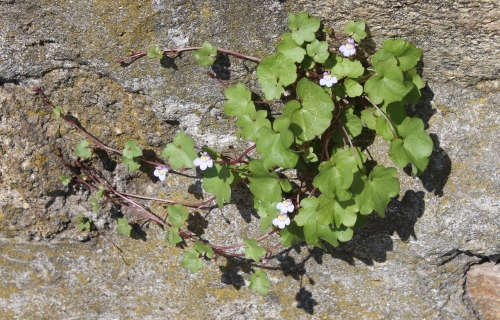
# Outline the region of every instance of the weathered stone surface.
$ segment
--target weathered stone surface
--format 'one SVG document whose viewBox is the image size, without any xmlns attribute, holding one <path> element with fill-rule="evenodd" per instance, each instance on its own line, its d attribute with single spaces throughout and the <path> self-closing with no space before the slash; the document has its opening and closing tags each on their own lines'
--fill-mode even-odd
<svg viewBox="0 0 500 320">
<path fill-rule="evenodd" d="M 486 319 L 500 319 L 500 266 L 493 263 L 482 263 L 484 264 L 473 265 L 470 269 L 467 275 L 466 290 L 481 318 Z"/>
<path fill-rule="evenodd" d="M 353 319 L 472 319 L 487 315 L 487 306 L 469 288 L 467 296 L 463 288 L 469 266 L 500 252 L 500 222 L 499 135 L 500 73 L 498 6 L 496 1 L 268 1 L 127 1 L 59 1 L 36 0 L 0 2 L 0 203 L 0 309 L 6 318 L 155 318 L 300 319 L 310 318 Z M 53 152 L 55 144 L 61 147 L 71 161 L 71 151 L 82 136 L 52 116 L 31 90 L 40 85 L 53 102 L 80 121 L 88 131 L 117 148 L 131 137 L 157 155 L 179 129 L 187 131 L 201 147 L 204 143 L 223 148 L 234 142 L 232 121 L 222 114 L 223 88 L 205 75 L 208 69 L 199 67 L 189 53 L 175 59 L 154 60 L 142 59 L 121 66 L 112 62 L 127 49 L 144 50 L 151 44 L 180 47 L 200 44 L 206 40 L 223 47 L 261 57 L 271 52 L 286 28 L 286 15 L 306 10 L 338 30 L 350 19 L 366 19 L 373 38 L 364 45 L 380 47 L 385 38 L 402 37 L 424 49 L 423 78 L 428 82 L 420 103 L 407 109 L 409 113 L 422 116 L 436 145 L 428 170 L 417 180 L 400 171 L 402 182 L 400 197 L 390 203 L 386 218 L 370 217 L 368 224 L 351 241 L 323 252 L 304 246 L 281 250 L 270 263 L 269 276 L 273 284 L 267 298 L 245 288 L 252 264 L 221 259 L 194 275 L 179 266 L 183 252 L 164 243 L 161 230 L 146 224 L 137 239 L 129 239 L 113 233 L 116 216 L 134 217 L 109 207 L 93 219 L 106 237 L 78 232 L 73 225 L 78 214 L 92 216 L 88 191 L 65 189 L 55 177 L 67 173 Z M 116 189 L 189 201 L 204 197 L 197 181 L 181 175 L 170 175 L 167 184 L 155 183 L 150 166 L 132 174 L 111 159 L 93 160 Z M 211 212 L 206 221 L 205 237 L 217 243 L 234 243 L 258 233 L 257 219 L 245 190 L 237 190 L 233 204 Z M 255 63 L 232 59 L 220 61 L 215 70 L 229 85 L 241 81 L 257 90 L 255 79 Z M 388 166 L 387 144 L 379 140 L 368 151 Z M 124 251 L 120 254 L 109 240 Z"/>
</svg>

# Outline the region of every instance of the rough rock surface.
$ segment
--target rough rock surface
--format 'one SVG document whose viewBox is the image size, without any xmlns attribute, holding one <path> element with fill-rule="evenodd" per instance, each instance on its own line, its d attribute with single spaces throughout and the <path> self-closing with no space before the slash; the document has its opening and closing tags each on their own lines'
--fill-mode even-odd
<svg viewBox="0 0 500 320">
<path fill-rule="evenodd" d="M 498 1 L 413 1 L 409 0 L 325 1 L 196 1 L 192 0 L 112 1 L 9 0 L 0 2 L 0 291 L 0 312 L 5 319 L 156 318 L 277 319 L 460 319 L 493 318 L 481 296 L 487 286 L 466 279 L 470 266 L 500 253 L 499 110 L 500 27 Z M 366 227 L 359 230 L 353 240 L 325 252 L 304 246 L 282 249 L 270 263 L 269 276 L 273 284 L 267 298 L 245 288 L 254 266 L 238 261 L 221 259 L 194 275 L 179 266 L 183 252 L 166 244 L 160 229 L 146 224 L 133 240 L 114 233 L 116 218 L 129 213 L 110 208 L 93 219 L 104 235 L 81 233 L 73 226 L 77 215 L 92 216 L 88 191 L 65 189 L 55 177 L 66 173 L 53 151 L 56 144 L 69 156 L 81 135 L 53 117 L 31 90 L 40 85 L 48 97 L 103 141 L 118 148 L 131 137 L 156 156 L 181 128 L 195 138 L 198 148 L 205 144 L 223 148 L 234 142 L 234 124 L 222 114 L 223 88 L 205 75 L 208 70 L 198 66 L 190 53 L 160 61 L 144 59 L 121 65 L 113 62 L 128 49 L 143 50 L 155 43 L 169 48 L 198 45 L 207 40 L 218 46 L 260 57 L 270 54 L 286 29 L 286 15 L 305 10 L 340 31 L 348 19 L 366 19 L 371 35 L 364 48 L 380 47 L 385 38 L 400 37 L 413 42 L 424 50 L 423 77 L 427 82 L 421 101 L 407 111 L 422 116 L 436 145 L 427 171 L 417 180 L 400 171 L 402 186 L 400 196 L 391 202 L 385 220 L 372 215 Z M 156 183 L 150 166 L 130 174 L 124 165 L 105 158 L 94 162 L 117 189 L 154 196 L 160 195 L 190 201 L 203 197 L 199 184 L 184 175 L 170 175 L 167 184 Z M 233 243 L 258 233 L 257 219 L 245 190 L 236 190 L 233 204 L 212 212 L 207 219 L 206 237 L 220 243 Z M 211 70 L 231 85 L 241 81 L 255 89 L 255 63 L 224 58 Z M 381 159 L 388 149 L 384 143 L 376 143 L 369 152 Z M 470 268 L 476 279 L 482 272 L 481 265 Z"/>
</svg>

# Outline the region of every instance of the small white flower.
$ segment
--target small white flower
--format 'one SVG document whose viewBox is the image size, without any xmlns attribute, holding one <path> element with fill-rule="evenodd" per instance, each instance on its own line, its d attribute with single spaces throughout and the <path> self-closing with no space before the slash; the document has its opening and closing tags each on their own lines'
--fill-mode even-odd
<svg viewBox="0 0 500 320">
<path fill-rule="evenodd" d="M 324 78 L 320 79 L 320 85 L 323 86 L 332 87 L 333 84 L 337 83 L 337 79 L 336 77 L 331 75 L 330 72 L 324 72 L 323 77 Z"/>
<path fill-rule="evenodd" d="M 288 212 L 293 212 L 294 210 L 294 206 L 291 200 L 289 199 L 283 199 L 283 201 L 278 203 L 276 206 L 277 209 L 279 209 L 281 214 L 285 214 Z"/>
<path fill-rule="evenodd" d="M 210 168 L 213 166 L 213 161 L 210 156 L 207 152 L 201 152 L 201 156 L 193 161 L 194 165 L 199 166 L 201 170 L 205 170 L 207 167 Z"/>
<path fill-rule="evenodd" d="M 352 38 L 348 38 L 347 41 L 348 43 L 344 45 L 340 46 L 339 51 L 346 57 L 348 57 L 354 55 L 356 52 L 355 43 L 353 39 Z"/>
<path fill-rule="evenodd" d="M 154 175 L 160 179 L 158 180 L 164 181 L 167 173 L 170 169 L 170 166 L 168 165 L 161 165 L 155 167 Z"/>
<path fill-rule="evenodd" d="M 273 219 L 272 223 L 281 229 L 286 228 L 284 227 L 290 224 L 290 219 L 287 215 L 286 213 L 281 213 L 274 219 Z"/>
</svg>

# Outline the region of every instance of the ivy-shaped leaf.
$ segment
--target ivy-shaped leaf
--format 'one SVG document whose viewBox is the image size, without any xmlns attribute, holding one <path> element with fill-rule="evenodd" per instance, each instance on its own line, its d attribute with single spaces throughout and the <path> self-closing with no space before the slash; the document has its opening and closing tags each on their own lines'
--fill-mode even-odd
<svg viewBox="0 0 500 320">
<path fill-rule="evenodd" d="M 82 158 L 87 159 L 91 157 L 92 153 L 91 149 L 89 148 L 88 147 L 89 144 L 87 140 L 84 139 L 79 142 L 75 150 L 75 155 Z"/>
<path fill-rule="evenodd" d="M 175 170 L 184 167 L 189 168 L 193 168 L 196 166 L 192 162 L 198 157 L 194 149 L 194 140 L 187 136 L 185 132 L 181 131 L 175 137 L 172 143 L 169 143 L 166 147 L 161 153 L 161 157 L 168 158 L 170 167 Z"/>
<path fill-rule="evenodd" d="M 127 140 L 125 143 L 125 147 L 123 151 L 123 156 L 126 158 L 133 159 L 134 157 L 138 157 L 143 155 L 142 151 L 137 145 L 135 140 Z"/>
<path fill-rule="evenodd" d="M 351 108 L 342 110 L 339 120 L 346 130 L 351 140 L 361 134 L 362 130 L 362 125 L 361 121 L 359 117 L 353 113 L 355 111 Z M 338 142 L 342 142 L 345 136 L 344 130 L 339 126 L 336 131 L 333 132 L 332 136 L 332 140 Z"/>
<path fill-rule="evenodd" d="M 385 217 L 385 210 L 391 198 L 397 196 L 400 190 L 400 185 L 397 177 L 397 170 L 394 168 L 386 168 L 381 165 L 376 165 L 367 179 L 366 176 L 359 174 L 355 174 L 353 182 L 350 190 L 356 195 L 355 200 L 359 207 L 360 213 L 365 215 L 371 213 L 374 209 L 380 217 Z"/>
<path fill-rule="evenodd" d="M 99 210 L 100 204 L 99 200 L 96 197 L 92 197 L 90 203 L 91 203 L 93 212 L 95 212 L 97 215 Z"/>
<path fill-rule="evenodd" d="M 422 50 L 418 48 L 413 44 L 408 42 L 401 39 L 387 39 L 384 43 L 382 47 L 385 50 L 394 54 L 398 61 L 400 67 L 402 71 L 407 71 L 415 67 L 420 59 L 422 55 Z"/>
<path fill-rule="evenodd" d="M 276 207 L 278 201 L 272 202 L 265 201 L 259 200 L 254 201 L 254 206 L 257 212 L 261 219 L 260 226 L 261 234 L 265 234 L 268 228 L 272 226 L 272 221 L 279 215 L 279 211 Z"/>
<path fill-rule="evenodd" d="M 349 97 L 354 97 L 352 98 L 359 96 L 363 93 L 363 87 L 356 81 L 352 79 L 347 79 L 344 81 L 344 85 L 346 89 L 346 92 Z"/>
<path fill-rule="evenodd" d="M 202 172 L 204 176 L 203 183 L 203 187 L 206 191 L 215 195 L 217 203 L 220 209 L 224 206 L 224 201 L 230 202 L 231 196 L 231 189 L 230 184 L 233 182 L 234 176 L 232 172 L 227 165 L 215 164 L 210 168 L 208 168 Z"/>
<path fill-rule="evenodd" d="M 300 203 L 301 207 L 298 213 L 295 217 L 294 220 L 298 226 L 304 226 L 304 234 L 306 242 L 311 245 L 318 245 L 319 238 L 318 237 L 318 216 L 316 210 L 319 204 L 317 197 L 303 198 Z"/>
<path fill-rule="evenodd" d="M 181 262 L 181 266 L 185 268 L 189 269 L 194 273 L 195 273 L 204 266 L 201 257 L 200 259 L 200 254 L 196 249 L 192 249 L 189 251 L 185 251 L 183 260 Z"/>
<path fill-rule="evenodd" d="M 172 225 L 176 227 L 180 227 L 183 226 L 189 215 L 189 213 L 184 206 L 180 204 L 175 204 L 177 205 L 168 205 L 167 208 L 169 216 L 169 221 Z"/>
<path fill-rule="evenodd" d="M 353 179 L 353 169 L 357 167 L 357 162 L 350 151 L 346 150 L 340 150 L 328 161 L 321 163 L 319 167 L 320 173 L 313 179 L 313 186 L 319 188 L 321 192 L 330 198 L 334 198 L 336 196 L 342 201 L 350 199 L 351 195 L 347 190 L 351 186 Z"/>
<path fill-rule="evenodd" d="M 182 237 L 178 234 L 179 230 L 179 227 L 175 227 L 167 228 L 166 226 L 165 231 L 166 231 L 165 238 L 165 242 L 169 243 L 174 246 L 178 243 L 182 242 Z"/>
<path fill-rule="evenodd" d="M 396 58 L 389 58 L 380 61 L 374 66 L 377 74 L 366 81 L 364 91 L 366 92 L 373 103 L 378 104 L 383 102 L 388 103 L 395 101 L 401 101 L 413 88 L 413 83 L 408 81 L 404 81 L 403 75 L 401 69 L 398 67 Z"/>
<path fill-rule="evenodd" d="M 282 118 L 280 119 L 276 119 L 273 125 L 274 126 L 274 130 L 264 127 L 260 128 L 257 134 L 256 145 L 257 145 L 256 149 L 262 156 L 262 162 L 265 168 L 270 168 L 276 165 L 286 168 L 294 168 L 299 158 L 299 155 L 289 150 L 290 145 L 293 143 L 293 134 L 288 128 L 290 124 L 290 120 L 286 118 Z"/>
<path fill-rule="evenodd" d="M 306 46 L 307 53 L 311 58 L 312 56 L 313 60 L 319 63 L 324 63 L 330 55 L 328 51 L 328 44 L 326 41 L 322 41 L 314 40 L 314 41 Z"/>
<path fill-rule="evenodd" d="M 259 64 L 257 68 L 257 75 L 261 88 L 265 95 L 265 98 L 269 100 L 275 99 L 279 99 L 284 92 L 284 87 L 294 83 L 297 77 L 297 69 L 295 63 L 284 55 L 280 53 L 264 58 Z"/>
<path fill-rule="evenodd" d="M 280 231 L 280 241 L 284 247 L 288 247 L 299 243 L 305 240 L 304 229 L 303 227 L 299 227 L 295 221 L 291 221 L 290 225 L 289 225 L 284 229 Z"/>
<path fill-rule="evenodd" d="M 251 100 L 251 92 L 246 88 L 244 84 L 239 83 L 234 87 L 230 87 L 225 90 L 225 95 L 228 100 L 227 101 L 224 106 L 224 113 L 228 116 L 239 116 L 255 114 L 255 108 L 254 104 Z"/>
<path fill-rule="evenodd" d="M 57 121 L 58 120 L 60 119 L 61 110 L 59 106 L 56 106 L 53 110 L 53 112 Z"/>
<path fill-rule="evenodd" d="M 258 247 L 258 243 L 256 239 L 243 239 L 243 241 L 245 245 L 245 258 L 247 259 L 252 258 L 255 262 L 259 262 L 265 255 L 267 251 L 263 248 L 259 246 Z"/>
<path fill-rule="evenodd" d="M 265 169 L 262 160 L 255 159 L 250 161 L 249 168 L 251 173 L 248 177 L 249 182 L 249 189 L 257 200 L 272 202 L 278 202 L 282 200 L 282 187 L 285 192 L 291 191 L 292 186 L 288 180 L 280 179 L 275 171 L 269 172 L 269 170 Z"/>
<path fill-rule="evenodd" d="M 341 201 L 336 198 L 329 198 L 323 194 L 318 197 L 319 205 L 317 209 L 318 215 L 318 220 L 320 224 L 325 225 L 331 224 L 339 228 L 342 224 L 349 227 L 353 227 L 355 225 L 357 218 L 357 212 L 359 212 L 359 208 L 353 199 L 349 199 L 345 201 Z"/>
<path fill-rule="evenodd" d="M 205 255 L 206 257 L 210 259 L 214 257 L 214 252 L 211 246 L 207 245 L 204 244 L 197 240 L 196 239 L 194 246 L 194 247 L 201 255 Z"/>
<path fill-rule="evenodd" d="M 268 294 L 269 287 L 271 286 L 271 283 L 267 277 L 267 275 L 264 271 L 260 270 L 257 270 L 256 272 L 249 277 L 250 284 L 249 285 L 249 289 L 255 290 L 256 291 L 263 296 L 267 296 Z"/>
<path fill-rule="evenodd" d="M 366 26 L 365 21 L 357 21 L 349 20 L 348 23 L 344 29 L 344 33 L 345 32 L 352 37 L 351 38 L 358 42 L 367 36 L 367 32 L 366 34 L 365 29 Z"/>
<path fill-rule="evenodd" d="M 239 127 L 239 132 L 244 140 L 257 140 L 257 133 L 261 127 L 266 127 L 271 129 L 271 124 L 267 117 L 267 110 L 260 110 L 255 113 L 246 115 L 243 115 L 239 117 L 236 123 Z"/>
<path fill-rule="evenodd" d="M 66 175 L 61 175 L 57 177 L 59 178 L 58 179 L 63 183 L 63 185 L 67 186 L 70 183 L 72 179 L 70 176 Z"/>
<path fill-rule="evenodd" d="M 162 59 L 163 57 L 163 51 L 159 48 L 161 47 L 157 46 L 151 45 L 147 54 L 147 57 L 151 58 L 155 58 Z"/>
<path fill-rule="evenodd" d="M 392 158 L 393 162 L 400 167 L 405 167 L 410 162 L 412 165 L 412 176 L 420 175 L 424 171 L 428 164 L 433 148 L 433 141 L 424 130 L 424 125 L 422 120 L 418 118 L 406 118 L 401 125 L 398 126 L 398 132 L 404 139 L 396 139 L 391 142 L 389 154 Z"/>
<path fill-rule="evenodd" d="M 298 45 L 302 45 L 304 41 L 310 42 L 314 41 L 316 37 L 315 33 L 319 30 L 320 25 L 320 21 L 316 18 L 309 18 L 308 12 L 302 12 L 297 15 L 289 14 L 288 19 L 288 28 L 292 30 L 292 37 Z"/>
<path fill-rule="evenodd" d="M 289 118 L 293 124 L 289 127 L 296 137 L 303 141 L 307 141 L 311 140 L 315 137 L 320 135 L 329 127 L 333 117 L 332 113 L 334 106 L 332 99 L 324 90 L 324 89 L 313 82 L 304 78 L 299 81 L 297 88 L 297 94 L 301 100 L 302 104 L 295 100 L 288 102 L 283 111 L 283 116 Z"/>
<path fill-rule="evenodd" d="M 137 158 L 133 158 L 131 159 L 124 156 L 122 156 L 122 162 L 128 165 L 129 171 L 133 172 L 134 171 L 138 169 L 141 165 Z"/>
<path fill-rule="evenodd" d="M 130 236 L 130 231 L 131 233 L 132 228 L 129 224 L 127 219 L 125 218 L 118 218 L 117 232 L 120 234 L 124 234 Z"/>
<path fill-rule="evenodd" d="M 80 214 L 80 215 L 77 216 L 77 228 L 81 231 L 82 231 L 86 230 L 91 231 L 91 227 L 92 219 L 84 217 L 84 216 Z"/>
<path fill-rule="evenodd" d="M 278 51 L 287 57 L 291 60 L 298 63 L 302 62 L 306 54 L 306 50 L 296 43 L 293 39 L 291 33 L 287 33 L 283 35 L 283 41 L 278 44 L 277 47 Z"/>
<path fill-rule="evenodd" d="M 201 66 L 210 66 L 214 63 L 217 53 L 217 47 L 212 45 L 208 42 L 204 42 L 200 49 L 193 52 L 194 56 L 198 60 L 198 64 Z"/>
</svg>

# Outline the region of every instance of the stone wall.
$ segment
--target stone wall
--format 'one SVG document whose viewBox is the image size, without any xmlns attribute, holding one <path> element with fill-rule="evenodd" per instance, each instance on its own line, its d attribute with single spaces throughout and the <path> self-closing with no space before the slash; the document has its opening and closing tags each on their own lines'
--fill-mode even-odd
<svg viewBox="0 0 500 320">
<path fill-rule="evenodd" d="M 0 198 L 0 309 L 3 317 L 23 319 L 113 318 L 320 319 L 495 319 L 495 299 L 485 301 L 479 277 L 500 252 L 499 111 L 500 33 L 498 1 L 378 1 L 341 0 L 291 1 L 193 1 L 189 0 L 111 1 L 10 0 L 0 2 Z M 129 64 L 113 63 L 128 49 L 143 50 L 155 43 L 164 47 L 185 47 L 209 41 L 218 46 L 262 57 L 272 52 L 286 29 L 287 15 L 305 10 L 339 31 L 349 19 L 365 19 L 371 34 L 366 48 L 379 48 L 386 38 L 398 37 L 411 41 L 424 50 L 422 69 L 425 86 L 421 101 L 407 110 L 422 117 L 435 144 L 428 170 L 417 180 L 400 171 L 401 195 L 390 203 L 385 220 L 371 215 L 367 226 L 359 230 L 353 240 L 324 252 L 302 245 L 279 251 L 268 273 L 273 284 L 267 298 L 245 288 L 253 266 L 241 261 L 219 259 L 194 275 L 179 266 L 183 251 L 164 243 L 162 230 L 146 223 L 135 240 L 114 233 L 116 217 L 130 214 L 111 207 L 94 219 L 102 234 L 79 232 L 74 225 L 77 214 L 91 215 L 88 191 L 63 188 L 56 176 L 67 173 L 54 153 L 55 144 L 69 154 L 82 136 L 62 122 L 56 122 L 31 89 L 40 85 L 48 98 L 106 143 L 119 148 L 130 137 L 157 155 L 179 130 L 184 130 L 195 139 L 198 147 L 207 144 L 222 148 L 234 143 L 234 123 L 221 113 L 224 102 L 223 88 L 188 54 L 161 60 L 140 59 Z M 94 160 L 117 189 L 154 196 L 161 195 L 189 201 L 202 197 L 199 183 L 180 175 L 169 175 L 167 183 L 153 182 L 152 167 L 133 173 L 110 159 Z M 207 238 L 230 243 L 258 233 L 258 223 L 245 190 L 236 190 L 233 204 L 209 213 Z M 220 63 L 215 71 L 229 84 L 242 82 L 257 90 L 254 62 L 230 59 Z M 387 150 L 386 144 L 378 143 L 369 151 L 380 158 Z M 224 240 L 217 237 L 219 233 L 234 235 Z M 467 280 L 467 270 L 476 269 Z"/>
</svg>

